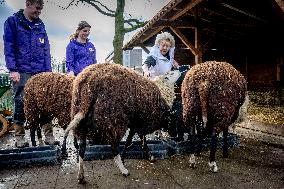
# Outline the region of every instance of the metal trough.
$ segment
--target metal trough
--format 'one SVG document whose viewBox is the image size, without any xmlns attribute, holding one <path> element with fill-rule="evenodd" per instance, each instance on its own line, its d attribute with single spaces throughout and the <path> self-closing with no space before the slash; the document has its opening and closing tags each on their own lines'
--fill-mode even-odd
<svg viewBox="0 0 284 189">
<path fill-rule="evenodd" d="M 103 159 L 111 159 L 112 157 L 111 146 L 109 145 L 90 145 L 92 146 L 87 146 L 86 149 L 84 160 L 88 161 L 92 160 Z M 168 158 L 168 152 L 167 145 L 165 145 L 163 141 L 159 140 L 147 140 L 147 144 L 151 155 L 152 155 L 157 159 L 163 159 Z M 128 149 L 125 158 L 130 159 L 143 159 L 143 150 L 140 141 L 133 141 L 133 143 Z M 119 147 L 119 151 L 122 152 L 124 147 L 125 141 L 121 141 Z"/>
<path fill-rule="evenodd" d="M 59 163 L 58 159 L 60 151 L 58 147 L 59 146 L 43 146 L 41 147 L 30 147 L 24 148 L 10 149 L 0 150 L 0 166 L 1 168 L 16 167 L 37 166 L 58 164 Z"/>
</svg>

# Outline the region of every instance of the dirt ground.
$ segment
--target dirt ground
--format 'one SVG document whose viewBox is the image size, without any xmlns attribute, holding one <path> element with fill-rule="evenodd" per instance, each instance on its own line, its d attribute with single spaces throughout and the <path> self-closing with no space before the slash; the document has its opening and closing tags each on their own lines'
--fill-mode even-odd
<svg viewBox="0 0 284 189">
<path fill-rule="evenodd" d="M 126 159 L 126 166 L 131 173 L 127 178 L 122 176 L 118 169 L 114 164 L 113 160 L 96 160 L 86 162 L 86 179 L 87 183 L 84 185 L 77 184 L 77 165 L 74 156 L 74 149 L 70 140 L 68 143 L 70 157 L 59 165 L 21 168 L 15 169 L 0 169 L 0 189 L 14 189 L 18 188 L 29 189 L 37 188 L 38 189 L 61 189 L 66 188 L 70 189 L 77 188 L 128 189 L 140 188 L 147 189 L 161 189 L 198 188 L 203 189 L 210 188 L 229 188 L 240 189 L 247 188 L 264 189 L 269 188 L 273 189 L 284 188 L 284 150 L 283 146 L 272 146 L 256 140 L 241 138 L 240 146 L 230 149 L 230 157 L 225 159 L 221 155 L 221 150 L 217 154 L 217 164 L 219 169 L 218 173 L 213 173 L 209 171 L 208 161 L 209 155 L 208 151 L 203 152 L 197 160 L 198 161 L 197 168 L 193 169 L 189 167 L 189 155 L 175 155 L 163 160 L 157 160 L 154 164 L 144 160 L 130 159 Z"/>
</svg>

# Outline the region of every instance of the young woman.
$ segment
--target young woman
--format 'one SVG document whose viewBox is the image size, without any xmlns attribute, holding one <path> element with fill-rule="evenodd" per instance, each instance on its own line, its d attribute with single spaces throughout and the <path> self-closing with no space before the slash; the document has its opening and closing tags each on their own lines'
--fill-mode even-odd
<svg viewBox="0 0 284 189">
<path fill-rule="evenodd" d="M 66 64 L 67 72 L 72 75 L 77 75 L 86 67 L 92 64 L 93 64 L 97 63 L 96 56 L 96 50 L 94 45 L 89 41 L 88 37 L 90 33 L 91 26 L 85 21 L 81 21 L 78 25 L 75 34 L 71 35 L 70 37 L 70 41 L 67 47 L 66 48 Z"/>
</svg>

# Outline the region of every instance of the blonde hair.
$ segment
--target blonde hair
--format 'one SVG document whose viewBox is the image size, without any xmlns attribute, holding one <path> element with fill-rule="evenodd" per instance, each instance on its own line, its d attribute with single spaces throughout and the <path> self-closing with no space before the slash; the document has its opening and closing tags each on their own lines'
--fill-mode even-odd
<svg viewBox="0 0 284 189">
<path fill-rule="evenodd" d="M 74 34 L 70 35 L 69 40 L 70 38 L 70 41 L 74 39 L 78 38 L 78 33 L 79 35 L 80 30 L 84 29 L 86 27 L 92 28 L 90 27 L 92 26 L 85 21 L 80 21 L 76 30 Z"/>
<path fill-rule="evenodd" d="M 76 30 L 76 32 L 74 34 L 70 35 L 69 40 L 70 38 L 70 41 L 78 38 L 79 30 Z"/>
<path fill-rule="evenodd" d="M 171 34 L 167 32 L 162 32 L 164 33 L 161 33 L 156 36 L 155 45 L 158 45 L 159 47 L 160 42 L 163 40 L 169 41 L 171 43 L 171 47 L 174 47 L 175 45 L 175 41 L 173 35 L 171 35 Z"/>
</svg>

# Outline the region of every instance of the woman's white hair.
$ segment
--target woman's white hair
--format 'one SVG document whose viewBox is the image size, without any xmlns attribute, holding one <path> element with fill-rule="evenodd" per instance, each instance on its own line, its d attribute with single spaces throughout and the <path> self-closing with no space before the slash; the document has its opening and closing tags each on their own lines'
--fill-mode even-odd
<svg viewBox="0 0 284 189">
<path fill-rule="evenodd" d="M 156 36 L 155 45 L 159 46 L 159 45 L 162 40 L 166 40 L 170 41 L 171 45 L 171 47 L 174 47 L 175 45 L 175 41 L 173 35 L 171 35 L 171 34 L 167 32 L 162 32 L 164 33 L 161 33 Z"/>
</svg>

